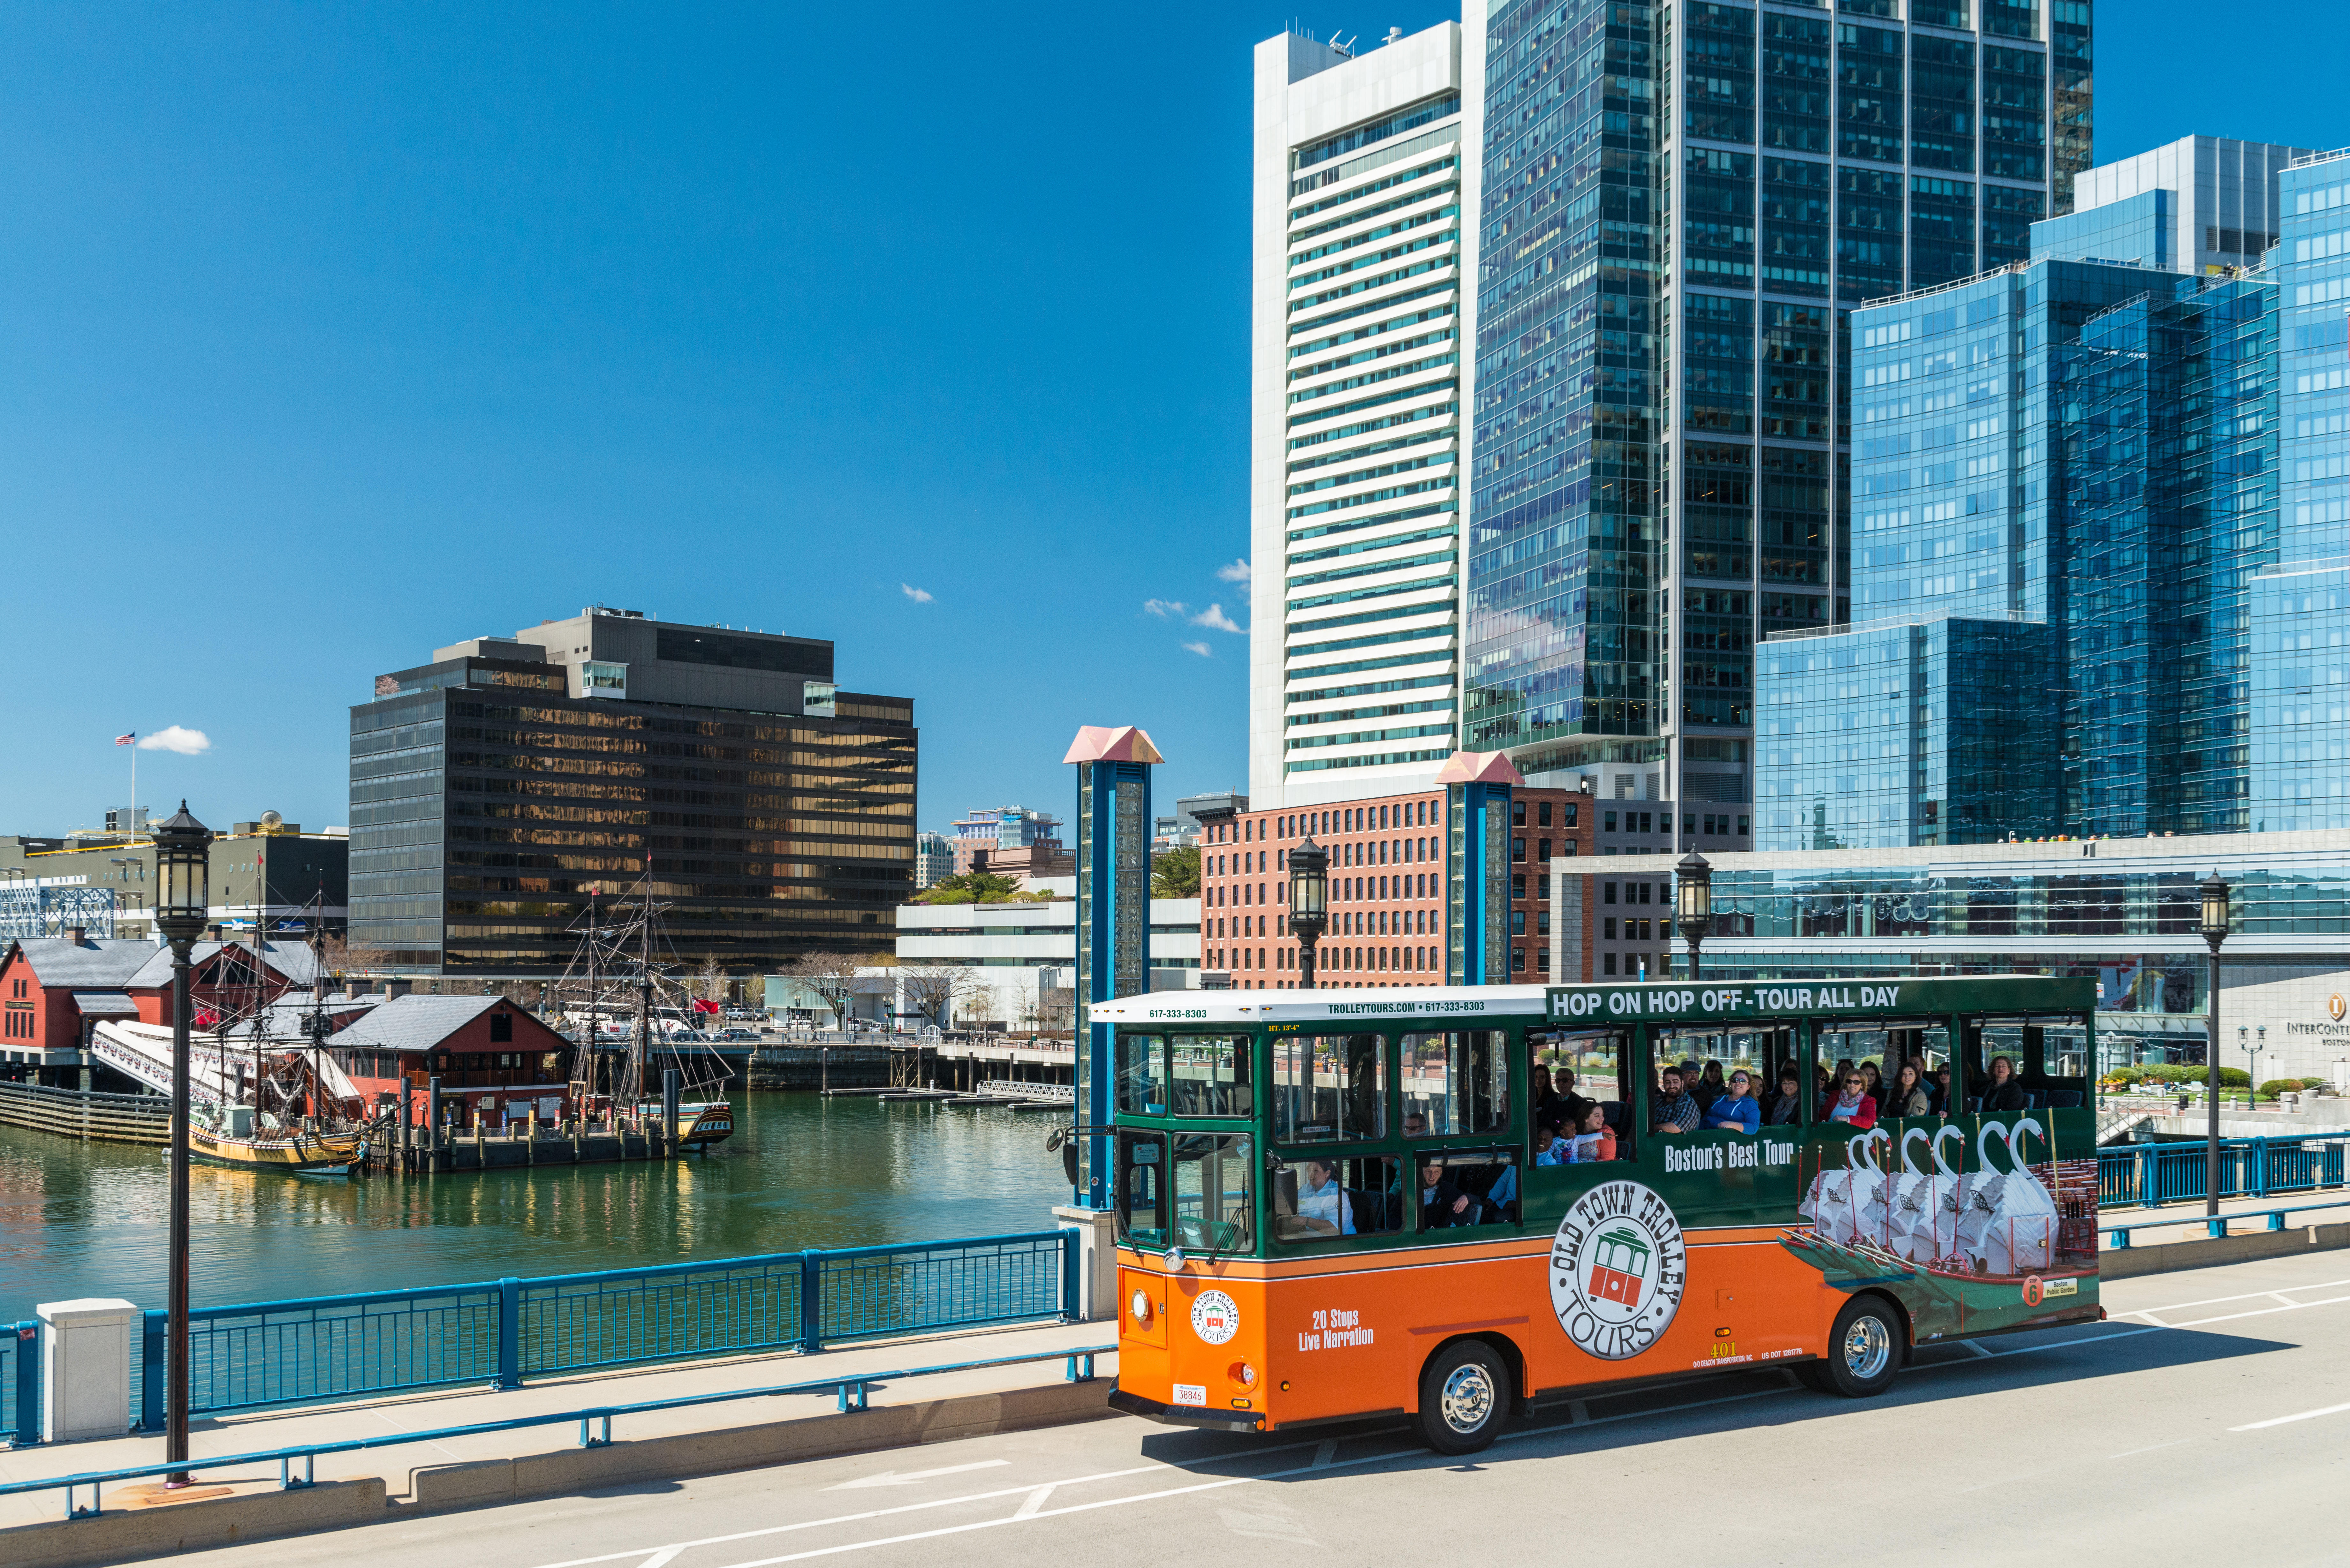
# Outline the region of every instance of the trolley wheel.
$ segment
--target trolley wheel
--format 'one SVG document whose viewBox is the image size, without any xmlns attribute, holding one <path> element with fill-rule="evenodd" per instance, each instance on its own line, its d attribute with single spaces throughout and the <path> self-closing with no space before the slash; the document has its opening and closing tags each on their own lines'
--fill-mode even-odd
<svg viewBox="0 0 2350 1568">
<path fill-rule="evenodd" d="M 1463 1340 L 1447 1346 L 1430 1360 L 1420 1378 L 1418 1422 L 1421 1438 L 1432 1449 L 1444 1454 L 1465 1454 L 1482 1449 L 1492 1441 L 1506 1420 L 1513 1395 L 1511 1377 L 1499 1355 L 1483 1341 Z"/>
<path fill-rule="evenodd" d="M 1801 1364 L 1796 1369 L 1804 1381 L 1821 1391 L 1856 1398 L 1875 1396 L 1888 1387 L 1902 1361 L 1903 1330 L 1895 1312 L 1882 1298 L 1866 1295 L 1851 1299 L 1836 1316 L 1825 1354 L 1816 1361 Z"/>
</svg>

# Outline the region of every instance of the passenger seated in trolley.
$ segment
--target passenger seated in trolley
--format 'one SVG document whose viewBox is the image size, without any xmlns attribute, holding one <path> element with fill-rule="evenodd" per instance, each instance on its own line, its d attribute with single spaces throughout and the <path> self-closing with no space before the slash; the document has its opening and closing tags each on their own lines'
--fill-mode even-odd
<svg viewBox="0 0 2350 1568">
<path fill-rule="evenodd" d="M 1751 1135 L 1760 1133 L 1760 1109 L 1750 1095 L 1752 1081 L 1749 1074 L 1742 1069 L 1731 1073 L 1723 1094 L 1711 1104 L 1705 1124 L 1707 1127 L 1742 1132 Z"/>
<path fill-rule="evenodd" d="M 1319 1159 L 1303 1160 L 1296 1200 L 1296 1230 L 1303 1233 L 1326 1235 L 1353 1235 L 1357 1233 L 1349 1196 L 1339 1183 L 1334 1162 Z"/>
<path fill-rule="evenodd" d="M 1697 1103 L 1684 1089 L 1682 1070 L 1679 1066 L 1666 1065 L 1660 1072 L 1660 1087 L 1655 1107 L 1655 1130 L 1661 1134 L 1682 1133 L 1696 1130 L 1700 1124 L 1700 1115 Z"/>
</svg>

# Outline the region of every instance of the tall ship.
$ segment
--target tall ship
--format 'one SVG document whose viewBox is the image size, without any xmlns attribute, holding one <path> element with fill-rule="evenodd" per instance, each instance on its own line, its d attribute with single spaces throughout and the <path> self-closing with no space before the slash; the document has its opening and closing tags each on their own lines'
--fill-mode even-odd
<svg viewBox="0 0 2350 1568">
<path fill-rule="evenodd" d="M 192 955 L 193 963 L 215 965 L 213 980 L 189 1022 L 190 1154 L 206 1163 L 320 1177 L 344 1177 L 363 1155 L 369 1130 L 364 1096 L 323 1046 L 339 1025 L 328 1005 L 322 929 L 313 919 L 307 944 L 276 952 L 305 951 L 309 961 L 306 996 L 275 995 L 258 966 L 233 944 L 215 944 Z M 166 1025 L 111 1021 L 98 1024 L 90 1044 L 97 1058 L 163 1094 L 171 1093 L 175 1032 Z"/>
<path fill-rule="evenodd" d="M 590 888 L 575 953 L 548 999 L 576 1046 L 567 1097 L 572 1113 L 585 1119 L 657 1120 L 661 1116 L 667 1074 L 678 1074 L 678 1143 L 681 1147 L 705 1149 L 731 1136 L 734 1123 L 725 1090 L 733 1072 L 696 1023 L 704 1012 L 678 978 L 682 970 L 652 896 L 650 863 L 634 898 L 603 901 L 600 889 Z"/>
</svg>

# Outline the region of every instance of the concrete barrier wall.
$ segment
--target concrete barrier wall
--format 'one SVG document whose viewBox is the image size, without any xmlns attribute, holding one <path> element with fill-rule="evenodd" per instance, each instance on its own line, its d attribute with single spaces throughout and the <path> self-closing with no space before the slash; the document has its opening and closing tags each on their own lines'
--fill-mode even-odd
<svg viewBox="0 0 2350 1568">
<path fill-rule="evenodd" d="M 2249 1231 L 2220 1238 L 2202 1238 L 2157 1245 L 2138 1245 L 2100 1252 L 2099 1273 L 2101 1282 L 2350 1247 L 2350 1222 L 2294 1227 L 2280 1231 Z"/>
<path fill-rule="evenodd" d="M 273 1481 L 264 1490 L 192 1501 L 124 1506 L 125 1486 L 104 1500 L 108 1511 L 96 1519 L 57 1521 L 0 1531 L 0 1561 L 14 1568 L 87 1568 L 91 1565 L 140 1563 L 184 1552 L 382 1521 L 386 1518 L 386 1486 L 379 1477 L 281 1491 Z M 62 1514 L 64 1492 L 56 1493 Z"/>
<path fill-rule="evenodd" d="M 95 1518 L 0 1529 L 0 1563 L 9 1568 L 69 1568 L 141 1562 L 177 1553 L 392 1519 L 568 1495 L 639 1481 L 679 1479 L 1102 1418 L 1113 1414 L 1107 1402 L 1115 1379 L 1099 1376 L 1084 1384 L 1061 1381 L 1004 1392 L 962 1396 L 702 1432 L 616 1441 L 595 1449 L 568 1445 L 511 1459 L 411 1467 L 403 1496 L 390 1499 L 383 1478 L 371 1477 L 281 1492 L 271 1481 L 265 1489 L 181 1502 L 124 1503 L 157 1494 L 126 1486 L 107 1494 L 107 1512 Z M 552 1427 L 517 1440 L 549 1442 L 570 1428 Z M 66 1494 L 55 1493 L 61 1514 Z M 615 1422 L 625 1434 L 629 1417 Z"/>
</svg>

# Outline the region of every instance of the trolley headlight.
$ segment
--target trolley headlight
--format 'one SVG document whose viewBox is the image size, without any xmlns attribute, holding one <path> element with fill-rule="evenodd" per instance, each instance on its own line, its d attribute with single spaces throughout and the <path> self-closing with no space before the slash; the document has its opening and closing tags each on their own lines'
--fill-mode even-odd
<svg viewBox="0 0 2350 1568">
<path fill-rule="evenodd" d="M 1129 1306 L 1131 1315 L 1138 1325 L 1148 1326 L 1151 1316 L 1151 1303 L 1147 1291 L 1138 1288 L 1132 1294 Z"/>
</svg>

